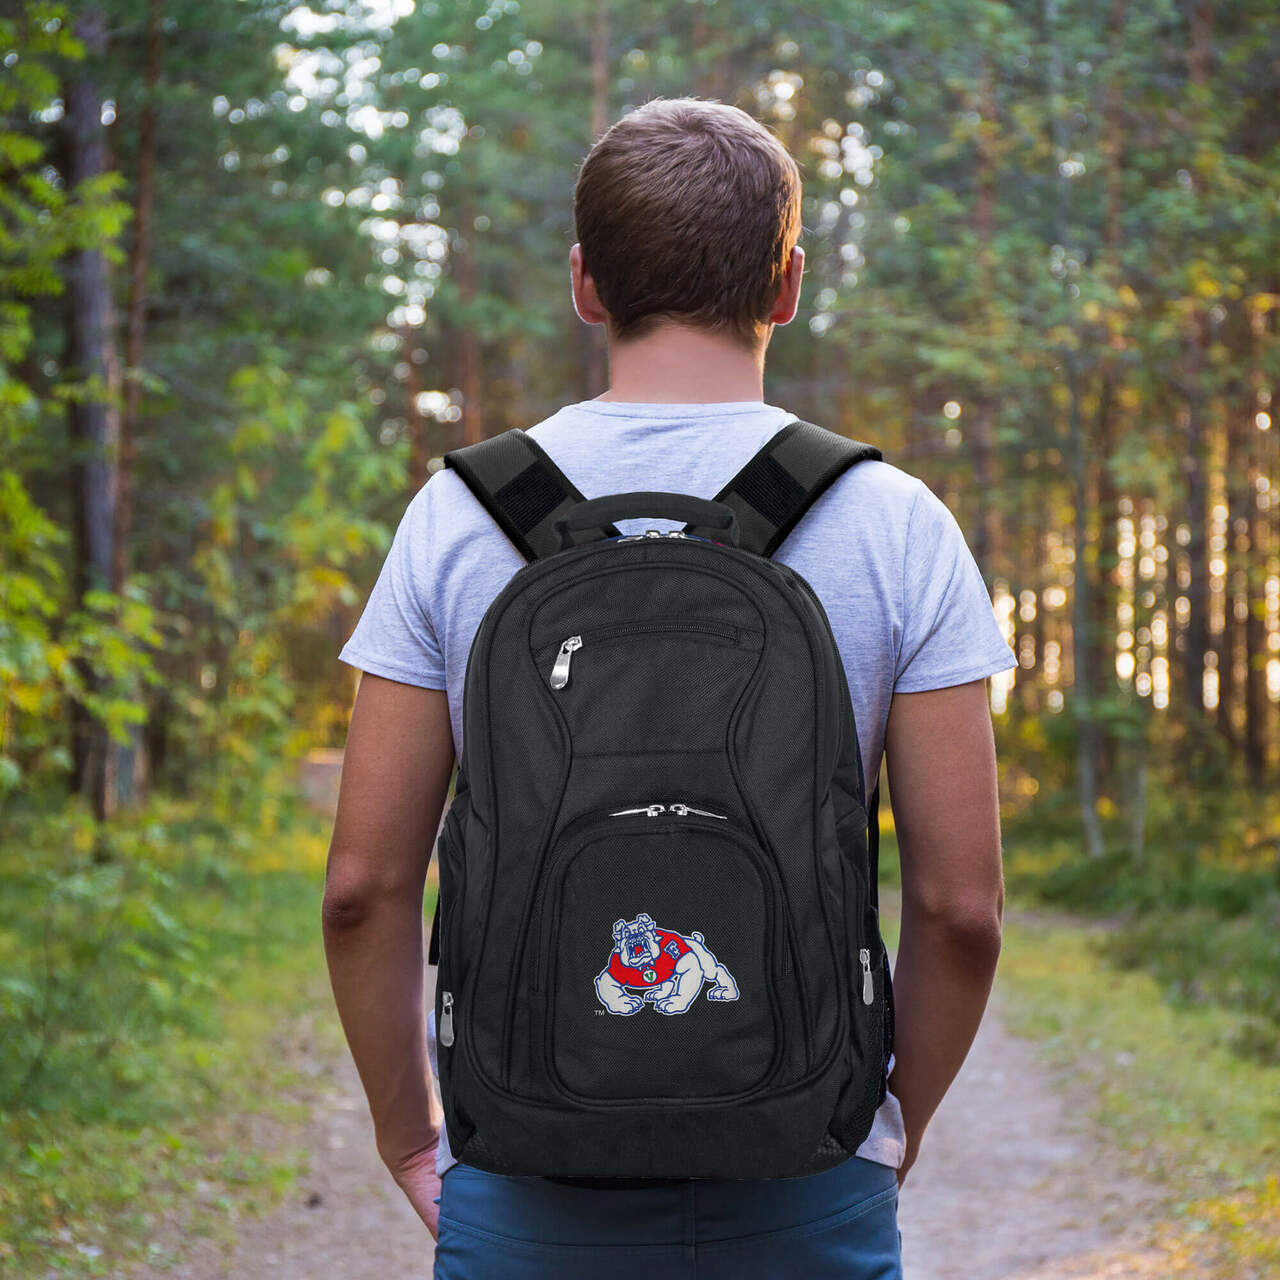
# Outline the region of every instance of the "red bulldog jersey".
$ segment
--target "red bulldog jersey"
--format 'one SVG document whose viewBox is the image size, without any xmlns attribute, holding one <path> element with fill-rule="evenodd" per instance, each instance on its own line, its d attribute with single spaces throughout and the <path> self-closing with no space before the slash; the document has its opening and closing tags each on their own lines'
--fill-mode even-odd
<svg viewBox="0 0 1280 1280">
<path fill-rule="evenodd" d="M 662 984 L 671 978 L 677 963 L 682 956 L 690 951 L 690 947 L 680 935 L 662 930 L 656 930 L 660 949 L 658 958 L 634 968 L 625 964 L 616 950 L 611 957 L 608 972 L 618 983 L 626 987 L 647 988 Z"/>
</svg>

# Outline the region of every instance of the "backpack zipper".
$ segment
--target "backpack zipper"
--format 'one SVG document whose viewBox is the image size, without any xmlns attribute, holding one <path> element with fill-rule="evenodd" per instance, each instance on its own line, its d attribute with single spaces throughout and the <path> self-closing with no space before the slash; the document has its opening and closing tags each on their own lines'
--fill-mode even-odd
<svg viewBox="0 0 1280 1280">
<path fill-rule="evenodd" d="M 550 684 L 553 689 L 561 689 L 567 685 L 569 677 L 572 653 L 582 646 L 582 635 L 572 635 L 563 641 L 557 654 L 553 667 L 550 679 Z"/>
<path fill-rule="evenodd" d="M 445 1047 L 451 1047 L 455 1041 L 453 1014 L 453 996 L 451 992 L 445 990 L 442 994 L 442 1017 L 439 1032 L 439 1043 Z"/>
<path fill-rule="evenodd" d="M 668 538 L 686 539 L 691 536 L 681 531 L 662 531 L 655 529 L 648 529 L 638 534 L 625 535 L 615 539 L 615 543 L 667 537 Z"/>
<path fill-rule="evenodd" d="M 740 642 L 742 629 L 730 623 L 716 623 L 693 620 L 655 620 L 647 622 L 643 620 L 600 628 L 587 633 L 594 639 L 603 639 L 612 636 L 664 631 L 699 632 L 721 636 L 736 642 Z M 550 676 L 550 686 L 557 691 L 568 685 L 572 654 L 583 647 L 583 634 L 574 634 L 563 640 L 557 653 Z"/>
<path fill-rule="evenodd" d="M 674 802 L 666 805 L 658 803 L 611 812 L 609 816 L 624 816 L 644 814 L 651 817 L 660 815 L 666 811 L 679 816 L 690 814 L 719 819 L 728 819 L 726 815 L 687 805 L 681 802 Z"/>
<path fill-rule="evenodd" d="M 859 951 L 859 957 L 861 962 L 863 979 L 862 997 L 864 1005 L 870 1006 L 874 1000 L 874 985 L 870 962 L 870 950 L 862 947 Z"/>
</svg>

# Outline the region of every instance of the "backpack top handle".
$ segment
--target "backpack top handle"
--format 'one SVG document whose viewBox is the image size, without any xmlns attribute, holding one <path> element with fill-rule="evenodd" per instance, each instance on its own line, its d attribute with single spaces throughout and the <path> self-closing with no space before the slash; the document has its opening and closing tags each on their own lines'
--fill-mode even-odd
<svg viewBox="0 0 1280 1280">
<path fill-rule="evenodd" d="M 684 532 L 704 529 L 723 535 L 720 539 L 736 547 L 739 542 L 739 525 L 734 511 L 723 503 L 685 494 L 657 491 L 633 491 L 604 496 L 578 503 L 569 513 L 554 520 L 553 527 L 560 536 L 562 550 L 575 545 L 574 532 L 594 528 L 608 528 L 612 521 L 640 518 L 646 516 L 687 521 Z"/>
</svg>

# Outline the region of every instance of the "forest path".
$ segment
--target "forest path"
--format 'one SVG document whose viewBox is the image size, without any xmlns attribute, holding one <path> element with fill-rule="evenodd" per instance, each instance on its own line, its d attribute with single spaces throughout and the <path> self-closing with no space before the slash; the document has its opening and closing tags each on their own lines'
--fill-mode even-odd
<svg viewBox="0 0 1280 1280">
<path fill-rule="evenodd" d="M 997 979 L 996 990 L 970 1054 L 927 1131 L 920 1155 L 899 1196 L 905 1280 L 1151 1280 L 1168 1275 L 1167 1255 L 1149 1247 L 1150 1225 L 1159 1212 L 1161 1191 L 1124 1170 L 1125 1160 L 1108 1144 L 1108 1135 L 1090 1115 L 1090 1098 L 1069 1072 L 1045 1067 L 1034 1042 L 1010 1033 L 1001 1012 L 1007 1000 Z"/>
<path fill-rule="evenodd" d="M 278 1205 L 260 1214 L 243 1214 L 213 1234 L 196 1234 L 178 1222 L 168 1222 L 163 1245 L 173 1265 L 130 1269 L 129 1280 L 319 1280 L 430 1280 L 434 1244 L 427 1230 L 387 1172 L 376 1152 L 369 1110 L 350 1054 L 316 1049 L 317 1036 L 300 1035 L 289 1063 L 307 1076 L 311 1115 L 300 1132 L 293 1128 L 283 1146 L 286 1152 L 298 1150 L 305 1154 L 301 1172 Z M 308 1017 L 336 1017 L 331 1008 L 311 1013 Z"/>
<path fill-rule="evenodd" d="M 1125 1280 L 1161 1276 L 1161 1254 L 1145 1247 L 1146 1227 L 1158 1209 L 1159 1191 L 1122 1171 L 1123 1161 L 1113 1158 L 1074 1081 L 1042 1064 L 1033 1043 L 1009 1033 L 1000 1014 L 1004 998 L 998 990 L 966 1064 L 930 1127 L 921 1157 L 907 1180 L 900 1206 L 906 1280 Z M 431 1238 L 381 1166 L 374 1149 L 368 1111 L 354 1068 L 346 1054 L 308 1066 L 318 1074 L 319 1100 L 301 1141 L 311 1165 L 279 1206 L 261 1217 L 244 1217 L 231 1244 L 194 1239 L 175 1270 L 187 1280 L 430 1280 Z"/>
</svg>

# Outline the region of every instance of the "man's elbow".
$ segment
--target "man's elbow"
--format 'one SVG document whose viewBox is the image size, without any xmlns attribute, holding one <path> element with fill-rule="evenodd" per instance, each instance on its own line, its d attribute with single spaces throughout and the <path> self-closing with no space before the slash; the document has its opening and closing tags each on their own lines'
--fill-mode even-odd
<svg viewBox="0 0 1280 1280">
<path fill-rule="evenodd" d="M 404 884 L 393 884 L 362 877 L 336 877 L 331 875 L 326 882 L 321 905 L 322 926 L 325 934 L 338 935 L 350 932 L 368 924 L 388 909 L 394 910 L 406 906 L 415 907 L 414 887 Z M 417 887 L 415 910 L 421 911 L 421 886 Z"/>
<path fill-rule="evenodd" d="M 349 885 L 339 887 L 326 885 L 322 900 L 321 910 L 322 926 L 326 934 L 340 934 L 345 933 L 367 922 L 372 914 L 373 895 L 360 887 Z"/>
<path fill-rule="evenodd" d="M 994 968 L 1000 953 L 1002 941 L 1003 889 L 997 888 L 986 894 L 951 895 L 933 898 L 928 895 L 903 895 L 904 930 L 914 926 L 922 929 L 939 940 L 952 952 L 979 966 Z"/>
</svg>

